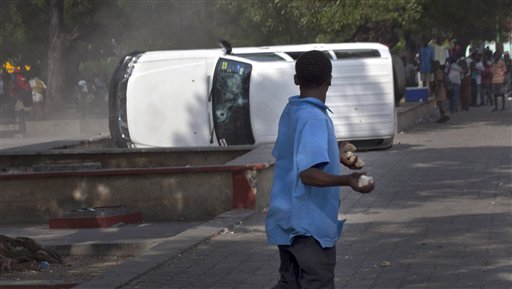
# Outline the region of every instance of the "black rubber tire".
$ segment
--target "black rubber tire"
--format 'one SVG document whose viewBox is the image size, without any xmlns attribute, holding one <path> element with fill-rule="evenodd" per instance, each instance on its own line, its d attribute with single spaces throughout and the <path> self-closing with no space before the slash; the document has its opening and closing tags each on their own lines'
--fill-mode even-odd
<svg viewBox="0 0 512 289">
<path fill-rule="evenodd" d="M 395 106 L 399 106 L 401 100 L 404 96 L 406 87 L 405 72 L 403 61 L 401 59 L 398 55 L 392 55 L 393 75 L 394 88 L 395 102 Z"/>
</svg>

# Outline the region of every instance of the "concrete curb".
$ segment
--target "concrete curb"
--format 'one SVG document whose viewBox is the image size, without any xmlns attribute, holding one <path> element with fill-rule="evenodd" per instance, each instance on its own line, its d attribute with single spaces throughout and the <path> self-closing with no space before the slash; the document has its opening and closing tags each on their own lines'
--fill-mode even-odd
<svg viewBox="0 0 512 289">
<path fill-rule="evenodd" d="M 397 134 L 412 127 L 418 123 L 423 121 L 431 115 L 437 111 L 435 98 L 430 98 L 425 102 L 412 102 L 402 104 L 401 106 L 397 108 Z"/>
<path fill-rule="evenodd" d="M 238 209 L 229 211 L 218 216 L 212 220 L 187 230 L 177 235 L 167 239 L 155 245 L 146 251 L 127 261 L 117 266 L 92 280 L 73 287 L 77 289 L 118 288 L 149 271 L 163 264 L 168 260 L 172 259 L 194 248 L 216 236 L 250 218 L 257 210 L 252 210 Z"/>
<path fill-rule="evenodd" d="M 5 289 L 67 289 L 72 288 L 78 284 L 71 281 L 60 281 L 38 280 L 31 280 L 29 281 L 4 281 L 0 282 L 0 288 Z"/>
<path fill-rule="evenodd" d="M 95 244 L 82 244 L 60 245 L 56 245 L 46 246 L 46 247 L 54 250 L 64 256 L 137 256 L 150 249 L 159 243 L 161 239 L 148 239 L 148 240 L 132 242 L 99 243 Z"/>
</svg>

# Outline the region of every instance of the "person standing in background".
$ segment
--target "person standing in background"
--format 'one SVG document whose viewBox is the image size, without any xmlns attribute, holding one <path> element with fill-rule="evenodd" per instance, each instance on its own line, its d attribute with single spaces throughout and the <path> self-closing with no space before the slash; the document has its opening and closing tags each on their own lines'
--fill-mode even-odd
<svg viewBox="0 0 512 289">
<path fill-rule="evenodd" d="M 432 48 L 429 44 L 428 38 L 423 37 L 423 45 L 419 51 L 419 70 L 421 78 L 422 83 L 422 87 L 427 87 L 432 94 L 432 83 L 431 85 L 432 78 L 432 66 L 434 59 L 434 52 Z"/>
<path fill-rule="evenodd" d="M 483 70 L 481 79 L 481 83 L 482 101 L 483 99 L 485 105 L 493 105 L 492 85 L 491 86 L 492 77 L 491 66 L 492 62 L 487 58 L 487 54 L 484 53 L 482 62 L 483 66 Z"/>
<path fill-rule="evenodd" d="M 414 62 L 414 60 L 409 58 L 410 57 L 405 57 L 403 58 L 405 74 L 406 84 L 407 87 L 416 87 L 418 86 L 417 79 L 417 67 Z"/>
<path fill-rule="evenodd" d="M 503 59 L 505 63 L 506 71 L 505 86 L 508 86 L 509 97 L 510 95 L 510 90 L 512 90 L 512 61 L 510 57 L 510 53 L 508 51 L 504 53 L 504 55 Z"/>
<path fill-rule="evenodd" d="M 472 79 L 474 79 L 474 89 L 472 86 L 472 91 L 474 99 L 474 104 L 478 106 L 482 106 L 485 104 L 485 100 L 482 91 L 482 86 L 481 84 L 482 80 L 482 76 L 484 69 L 482 58 L 482 54 L 478 51 L 475 55 L 474 62 L 474 69 L 472 73 Z"/>
<path fill-rule="evenodd" d="M 443 40 L 443 37 L 437 37 L 436 39 L 431 45 L 433 49 L 434 53 L 434 61 L 438 61 L 441 66 L 445 66 L 448 57 L 449 57 L 448 47 Z"/>
<path fill-rule="evenodd" d="M 462 79 L 461 84 L 460 101 L 461 105 L 461 111 L 469 111 L 469 107 L 471 104 L 471 76 L 470 67 L 471 63 L 468 59 L 462 58 L 458 61 L 460 67 L 463 69 Z"/>
<path fill-rule="evenodd" d="M 440 65 L 439 61 L 435 60 L 434 63 L 434 74 L 435 86 L 434 84 L 435 90 L 434 95 L 436 100 L 436 104 L 440 113 L 440 117 L 437 123 L 443 123 L 449 120 L 449 116 L 446 113 L 444 106 L 447 99 L 447 89 L 444 84 L 444 78 L 448 76 L 444 72 L 444 66 Z"/>
<path fill-rule="evenodd" d="M 462 67 L 458 63 L 455 58 L 450 58 L 449 64 L 446 72 L 450 81 L 451 85 L 451 91 L 449 101 L 449 110 L 451 114 L 459 110 L 460 102 L 461 78 L 463 71 Z"/>
<path fill-rule="evenodd" d="M 491 84 L 492 82 L 492 89 L 494 101 L 494 109 L 491 111 L 498 111 L 498 97 L 502 97 L 502 106 L 501 110 L 505 110 L 505 88 L 504 86 L 506 74 L 506 67 L 505 63 L 501 58 L 501 52 L 496 51 L 493 56 L 493 62 L 491 66 L 492 79 Z"/>
<path fill-rule="evenodd" d="M 33 98 L 32 112 L 34 116 L 35 119 L 40 119 L 44 118 L 44 94 L 47 88 L 44 82 L 36 75 L 36 76 L 32 78 L 29 82 L 30 85 L 32 90 L 32 100 Z"/>
</svg>

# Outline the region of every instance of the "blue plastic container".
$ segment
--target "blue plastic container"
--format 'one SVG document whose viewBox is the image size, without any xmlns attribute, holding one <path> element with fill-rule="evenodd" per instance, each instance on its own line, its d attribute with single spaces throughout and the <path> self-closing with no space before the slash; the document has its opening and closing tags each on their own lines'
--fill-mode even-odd
<svg viewBox="0 0 512 289">
<path fill-rule="evenodd" d="M 424 87 L 407 87 L 405 93 L 405 98 L 406 102 L 425 102 L 428 100 L 429 92 L 428 88 Z"/>
</svg>

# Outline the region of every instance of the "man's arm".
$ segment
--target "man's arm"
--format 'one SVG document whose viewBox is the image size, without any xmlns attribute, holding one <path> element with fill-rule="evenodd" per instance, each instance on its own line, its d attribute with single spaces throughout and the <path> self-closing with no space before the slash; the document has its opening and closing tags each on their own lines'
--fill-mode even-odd
<svg viewBox="0 0 512 289">
<path fill-rule="evenodd" d="M 314 167 L 307 169 L 300 173 L 301 181 L 306 185 L 322 187 L 337 186 L 349 186 L 355 191 L 362 193 L 367 193 L 371 192 L 374 188 L 374 183 L 371 183 L 365 186 L 361 187 L 358 186 L 359 177 L 366 174 L 364 173 L 353 173 L 346 175 L 333 175 L 326 172 L 318 168 Z"/>
</svg>

